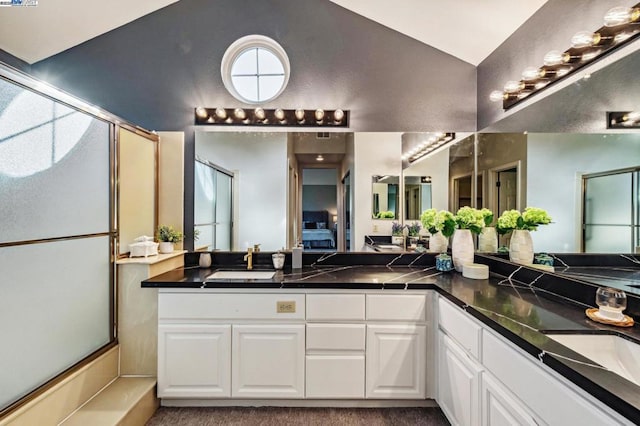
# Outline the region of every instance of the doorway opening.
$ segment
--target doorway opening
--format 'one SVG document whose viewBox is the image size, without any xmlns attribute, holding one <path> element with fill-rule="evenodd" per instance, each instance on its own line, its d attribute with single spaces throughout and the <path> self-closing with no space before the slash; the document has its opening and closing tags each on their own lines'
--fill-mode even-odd
<svg viewBox="0 0 640 426">
<path fill-rule="evenodd" d="M 305 250 L 320 251 L 336 251 L 338 238 L 338 169 L 334 167 L 321 168 L 317 166 L 312 168 L 302 168 L 302 240 Z"/>
</svg>

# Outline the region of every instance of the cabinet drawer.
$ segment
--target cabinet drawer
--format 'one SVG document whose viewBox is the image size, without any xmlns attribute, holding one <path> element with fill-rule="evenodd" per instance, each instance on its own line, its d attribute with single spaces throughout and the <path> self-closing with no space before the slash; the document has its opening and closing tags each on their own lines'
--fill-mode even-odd
<svg viewBox="0 0 640 426">
<path fill-rule="evenodd" d="M 364 324 L 307 324 L 306 347 L 307 351 L 365 351 L 365 343 L 366 329 Z"/>
<path fill-rule="evenodd" d="M 456 341 L 469 353 L 478 359 L 480 354 L 481 326 L 476 323 L 464 312 L 461 309 L 454 306 L 442 298 L 439 298 L 438 309 L 439 326 L 452 338 Z"/>
<path fill-rule="evenodd" d="M 366 295 L 366 314 L 367 320 L 399 321 L 426 322 L 426 299 L 425 295 Z"/>
<path fill-rule="evenodd" d="M 346 295 L 328 294 L 314 294 L 307 295 L 306 320 L 319 320 L 323 321 L 330 320 L 365 320 L 365 296 L 362 294 L 350 294 Z"/>
<path fill-rule="evenodd" d="M 333 399 L 344 398 L 356 398 L 360 399 L 364 398 L 365 380 L 365 360 L 364 355 L 354 356 L 328 356 L 306 355 L 306 398 L 329 398 Z"/>
<path fill-rule="evenodd" d="M 291 319 L 304 320 L 305 310 L 305 296 L 301 294 L 211 294 L 200 294 L 160 293 L 158 301 L 158 312 L 159 320 L 192 319 L 204 320 L 209 319 L 271 319 L 286 320 Z M 285 312 L 279 312 L 279 305 L 283 301 L 286 305 Z"/>
<path fill-rule="evenodd" d="M 577 390 L 572 389 L 545 371 L 546 367 L 536 359 L 508 346 L 502 340 L 485 330 L 483 334 L 483 363 L 488 370 L 522 401 L 526 401 L 526 405 L 546 423 L 552 425 L 608 425 L 619 424 L 600 408 L 578 394 Z"/>
</svg>

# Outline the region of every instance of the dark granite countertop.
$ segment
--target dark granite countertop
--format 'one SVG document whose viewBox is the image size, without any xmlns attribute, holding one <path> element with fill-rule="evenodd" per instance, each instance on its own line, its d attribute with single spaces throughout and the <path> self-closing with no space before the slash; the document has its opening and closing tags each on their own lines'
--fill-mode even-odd
<svg viewBox="0 0 640 426">
<path fill-rule="evenodd" d="M 470 280 L 455 272 L 442 273 L 434 269 L 433 254 L 400 254 L 396 256 L 371 254 L 379 257 L 383 264 L 373 265 L 370 256 L 364 257 L 364 265 L 351 265 L 341 256 L 334 258 L 334 265 L 326 265 L 327 255 L 311 261 L 301 271 L 286 270 L 277 272 L 272 280 L 206 280 L 207 276 L 218 270 L 239 270 L 238 266 L 214 266 L 210 268 L 186 267 L 165 273 L 142 282 L 143 287 L 167 288 L 240 289 L 315 289 L 434 290 L 498 333 L 502 335 L 535 358 L 546 364 L 633 422 L 640 423 L 640 387 L 549 338 L 549 333 L 612 334 L 640 343 L 640 333 L 637 325 L 630 328 L 618 328 L 595 323 L 587 318 L 584 311 L 589 305 L 580 301 L 590 289 L 576 288 L 576 299 L 536 284 L 551 282 L 560 287 L 563 277 L 517 266 L 492 274 L 488 280 Z M 492 271 L 505 267 L 497 260 L 491 259 L 482 263 L 489 263 Z"/>
</svg>

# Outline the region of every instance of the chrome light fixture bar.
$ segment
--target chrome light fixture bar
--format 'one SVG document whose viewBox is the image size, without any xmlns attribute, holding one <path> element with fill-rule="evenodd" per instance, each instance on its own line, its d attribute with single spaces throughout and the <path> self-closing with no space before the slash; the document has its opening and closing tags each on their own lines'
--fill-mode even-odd
<svg viewBox="0 0 640 426">
<path fill-rule="evenodd" d="M 529 96 L 539 92 L 554 82 L 558 81 L 610 53 L 616 49 L 640 36 L 640 2 L 632 7 L 614 7 L 607 12 L 604 17 L 604 25 L 595 31 L 578 31 L 571 39 L 571 47 L 563 51 L 553 50 L 547 53 L 543 59 L 543 65 L 539 67 L 528 67 L 523 70 L 520 80 L 507 81 L 502 90 L 494 90 L 489 97 L 491 101 L 496 102 L 502 101 L 503 109 L 507 110 Z"/>
<path fill-rule="evenodd" d="M 640 129 L 640 110 L 638 111 L 608 112 L 607 115 L 607 129 Z"/>
<path fill-rule="evenodd" d="M 230 108 L 217 107 L 213 108 L 198 107 L 194 109 L 195 125 L 238 126 L 281 127 L 349 127 L 349 111 L 340 109 L 332 110 L 317 109 L 313 110 L 297 109 L 264 109 L 259 107 L 254 109 Z"/>
<path fill-rule="evenodd" d="M 455 139 L 455 132 L 447 133 L 439 132 L 441 133 L 436 133 L 421 143 L 415 146 L 410 150 L 402 154 L 402 158 L 403 162 L 412 163 L 432 152 Z"/>
</svg>

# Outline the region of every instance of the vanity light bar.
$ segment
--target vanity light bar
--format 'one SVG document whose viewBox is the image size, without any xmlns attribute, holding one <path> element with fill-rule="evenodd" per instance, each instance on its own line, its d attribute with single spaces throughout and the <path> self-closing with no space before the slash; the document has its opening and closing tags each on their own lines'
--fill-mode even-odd
<svg viewBox="0 0 640 426">
<path fill-rule="evenodd" d="M 612 129 L 640 129 L 640 111 L 624 111 L 620 112 L 607 112 L 607 128 Z"/>
<path fill-rule="evenodd" d="M 263 127 L 272 126 L 285 127 L 349 127 L 349 111 L 340 109 L 332 110 L 317 109 L 313 110 L 297 109 L 264 109 L 259 107 L 254 109 L 230 108 L 217 107 L 213 108 L 198 107 L 194 109 L 195 125 L 240 126 L 258 126 Z"/>
<path fill-rule="evenodd" d="M 558 81 L 610 53 L 614 50 L 635 39 L 640 35 L 640 2 L 632 7 L 614 7 L 607 12 L 604 17 L 604 25 L 595 31 L 580 31 L 571 38 L 571 47 L 563 51 L 553 50 L 547 53 L 543 59 L 543 65 L 539 67 L 528 67 L 523 71 L 520 79 L 509 81 L 504 85 L 503 90 L 494 90 L 489 97 L 491 101 L 496 102 L 502 101 L 503 109 L 507 110 L 529 96 L 542 90 L 552 83 Z"/>
<path fill-rule="evenodd" d="M 455 132 L 445 133 L 441 132 L 435 134 L 425 141 L 415 147 L 411 150 L 403 154 L 402 160 L 410 163 L 414 162 L 455 139 Z"/>
</svg>

